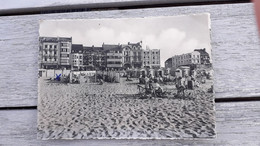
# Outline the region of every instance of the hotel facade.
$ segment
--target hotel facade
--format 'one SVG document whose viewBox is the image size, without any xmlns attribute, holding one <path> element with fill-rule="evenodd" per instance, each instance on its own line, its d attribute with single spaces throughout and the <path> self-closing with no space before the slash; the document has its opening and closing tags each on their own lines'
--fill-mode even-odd
<svg viewBox="0 0 260 146">
<path fill-rule="evenodd" d="M 160 68 L 160 49 L 142 49 L 142 42 L 135 43 L 119 44 L 105 44 L 103 43 L 101 47 L 89 46 L 84 46 L 81 44 L 72 44 L 72 38 L 56 37 L 39 37 L 39 49 L 40 53 L 39 58 L 39 67 L 45 69 L 62 69 L 64 68 L 74 70 L 121 70 L 137 68 Z"/>
<path fill-rule="evenodd" d="M 56 37 L 40 37 L 39 40 L 39 60 L 40 64 L 39 67 L 42 68 L 46 69 L 53 68 L 70 68 L 70 56 L 72 45 L 72 38 Z"/>
<path fill-rule="evenodd" d="M 171 73 L 173 73 L 178 67 L 183 66 L 193 66 L 193 67 L 198 65 L 205 64 L 210 64 L 210 59 L 209 55 L 206 51 L 205 49 L 195 49 L 193 52 L 179 55 L 176 55 L 170 58 L 168 58 L 165 62 L 165 68 L 171 70 Z"/>
</svg>

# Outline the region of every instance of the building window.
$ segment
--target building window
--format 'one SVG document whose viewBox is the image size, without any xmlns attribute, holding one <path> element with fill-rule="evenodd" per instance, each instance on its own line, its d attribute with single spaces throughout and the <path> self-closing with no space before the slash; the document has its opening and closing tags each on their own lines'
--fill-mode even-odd
<svg viewBox="0 0 260 146">
<path fill-rule="evenodd" d="M 48 45 L 45 45 L 45 48 L 48 48 Z"/>
<path fill-rule="evenodd" d="M 52 48 L 52 45 L 50 45 L 50 48 Z"/>
<path fill-rule="evenodd" d="M 56 51 L 54 51 L 55 56 L 56 55 Z"/>
<path fill-rule="evenodd" d="M 47 61 L 47 57 L 45 57 L 45 61 Z"/>
<path fill-rule="evenodd" d="M 69 54 L 67 54 L 67 57 L 69 57 Z"/>
<path fill-rule="evenodd" d="M 61 43 L 61 46 L 67 46 L 67 44 L 65 43 Z"/>
</svg>

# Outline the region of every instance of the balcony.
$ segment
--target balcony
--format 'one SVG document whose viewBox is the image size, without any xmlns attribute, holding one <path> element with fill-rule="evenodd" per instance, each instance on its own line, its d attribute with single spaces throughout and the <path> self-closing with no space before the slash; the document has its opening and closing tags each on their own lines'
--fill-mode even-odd
<svg viewBox="0 0 260 146">
<path fill-rule="evenodd" d="M 114 61 L 118 62 L 122 62 L 122 59 L 118 59 L 112 58 L 114 59 L 107 59 L 108 63 L 109 61 L 113 62 L 111 61 L 116 62 Z"/>
<path fill-rule="evenodd" d="M 123 67 L 122 64 L 107 64 L 107 67 Z"/>
</svg>

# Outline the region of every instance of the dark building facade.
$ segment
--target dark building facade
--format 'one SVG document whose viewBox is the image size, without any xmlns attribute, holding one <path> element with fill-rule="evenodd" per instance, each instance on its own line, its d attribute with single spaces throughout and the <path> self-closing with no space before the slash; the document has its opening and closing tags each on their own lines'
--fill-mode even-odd
<svg viewBox="0 0 260 146">
<path fill-rule="evenodd" d="M 117 45 L 103 44 L 102 47 L 106 55 L 106 68 L 109 70 L 119 70 L 123 68 L 124 62 L 123 53 L 123 49 L 121 45 L 119 44 Z"/>
<path fill-rule="evenodd" d="M 196 51 L 200 53 L 200 60 L 201 64 L 210 64 L 210 57 L 208 53 L 207 53 L 205 48 L 201 49 L 197 49 L 193 50 Z"/>
<path fill-rule="evenodd" d="M 93 47 L 83 47 L 83 61 L 84 69 L 87 70 L 94 70 L 92 69 L 99 70 L 105 70 L 106 66 L 106 54 L 103 49 L 102 47 L 97 47 L 91 46 Z"/>
<path fill-rule="evenodd" d="M 83 45 L 81 44 L 72 44 L 71 54 L 70 55 L 70 59 L 71 69 L 74 70 L 83 70 Z"/>
</svg>

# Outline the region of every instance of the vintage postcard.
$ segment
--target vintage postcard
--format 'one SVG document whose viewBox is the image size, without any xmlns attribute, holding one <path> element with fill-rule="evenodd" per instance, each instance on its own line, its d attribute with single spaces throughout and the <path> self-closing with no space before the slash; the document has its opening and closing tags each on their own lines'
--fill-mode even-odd
<svg viewBox="0 0 260 146">
<path fill-rule="evenodd" d="M 194 14 L 192 15 L 134 18 L 100 19 L 90 19 L 46 20 L 40 21 L 39 40 L 39 56 L 38 93 L 38 139 L 171 139 L 214 138 L 216 134 L 215 129 L 215 115 L 213 85 L 213 74 L 210 35 L 210 14 Z"/>
</svg>

